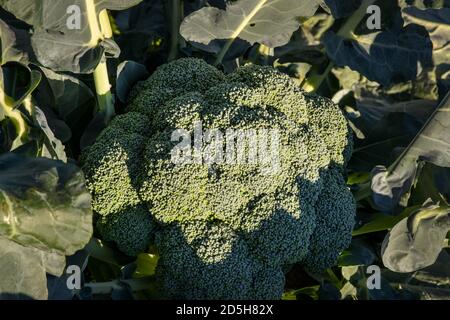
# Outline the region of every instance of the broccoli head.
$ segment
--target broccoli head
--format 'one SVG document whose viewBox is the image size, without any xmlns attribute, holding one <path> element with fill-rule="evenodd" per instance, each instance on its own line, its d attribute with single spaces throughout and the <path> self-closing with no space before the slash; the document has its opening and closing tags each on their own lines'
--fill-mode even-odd
<svg viewBox="0 0 450 320">
<path fill-rule="evenodd" d="M 157 245 L 160 256 L 156 274 L 162 294 L 168 298 L 207 299 L 279 299 L 283 291 L 285 266 L 300 263 L 316 273 L 332 265 L 340 252 L 349 245 L 354 222 L 355 203 L 343 177 L 345 166 L 352 152 L 351 134 L 347 122 L 339 108 L 328 99 L 305 93 L 287 76 L 270 67 L 247 65 L 226 76 L 200 59 L 186 58 L 163 65 L 147 80 L 135 86 L 126 113 L 115 118 L 83 156 L 83 165 L 98 221 L 98 229 L 107 240 L 115 241 L 121 250 L 132 256 L 143 251 L 153 242 Z"/>
</svg>

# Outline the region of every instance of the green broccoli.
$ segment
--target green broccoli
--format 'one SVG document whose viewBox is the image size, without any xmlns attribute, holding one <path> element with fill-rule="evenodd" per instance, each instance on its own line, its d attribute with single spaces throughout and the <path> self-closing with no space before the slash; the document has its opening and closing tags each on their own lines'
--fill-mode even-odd
<svg viewBox="0 0 450 320">
<path fill-rule="evenodd" d="M 115 241 L 121 250 L 130 255 L 144 251 L 149 244 L 156 243 L 160 256 L 156 275 L 162 294 L 168 298 L 207 299 L 278 299 L 283 292 L 285 267 L 299 262 L 315 273 L 334 264 L 338 254 L 349 245 L 354 222 L 355 202 L 343 179 L 344 168 L 352 152 L 351 134 L 346 120 L 337 106 L 327 99 L 305 93 L 287 76 L 270 67 L 247 65 L 226 76 L 200 59 L 186 58 L 163 65 L 147 80 L 135 86 L 126 113 L 115 118 L 83 156 L 83 166 L 93 201 L 94 211 L 99 215 L 98 228 L 105 239 Z"/>
</svg>

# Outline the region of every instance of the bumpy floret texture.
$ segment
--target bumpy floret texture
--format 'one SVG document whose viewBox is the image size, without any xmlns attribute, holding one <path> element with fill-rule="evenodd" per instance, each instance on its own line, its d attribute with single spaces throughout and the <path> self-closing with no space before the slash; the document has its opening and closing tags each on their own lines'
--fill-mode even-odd
<svg viewBox="0 0 450 320">
<path fill-rule="evenodd" d="M 272 68 L 253 65 L 244 66 L 227 76 L 199 59 L 187 58 L 178 60 L 160 67 L 150 78 L 135 87 L 126 113 L 115 118 L 83 156 L 83 166 L 98 218 L 99 230 L 106 239 L 116 242 L 125 253 L 132 255 L 143 251 L 154 239 L 160 254 L 157 277 L 162 294 L 168 298 L 207 299 L 274 299 L 282 297 L 285 266 L 301 262 L 306 268 L 318 272 L 332 265 L 340 252 L 349 245 L 354 222 L 355 202 L 343 179 L 344 169 L 352 149 L 350 132 L 346 121 L 339 108 L 327 99 L 305 93 L 288 77 Z"/>
</svg>

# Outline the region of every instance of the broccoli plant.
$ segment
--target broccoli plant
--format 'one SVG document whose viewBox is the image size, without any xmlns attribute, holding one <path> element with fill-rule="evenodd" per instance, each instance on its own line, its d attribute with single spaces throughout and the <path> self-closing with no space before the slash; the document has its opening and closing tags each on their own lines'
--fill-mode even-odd
<svg viewBox="0 0 450 320">
<path fill-rule="evenodd" d="M 227 76 L 198 58 L 183 58 L 162 66 L 148 79 L 135 87 L 126 113 L 115 118 L 83 155 L 83 167 L 93 199 L 93 208 L 98 216 L 98 227 L 104 238 L 115 242 L 123 252 L 132 255 L 145 251 L 150 243 L 156 243 L 160 256 L 156 274 L 162 295 L 169 298 L 210 299 L 279 299 L 283 292 L 285 267 L 298 262 L 313 271 L 320 271 L 332 265 L 340 252 L 350 244 L 356 205 L 343 177 L 343 171 L 352 149 L 352 138 L 345 118 L 338 107 L 328 99 L 303 92 L 289 77 L 272 68 L 253 65 L 243 66 Z M 219 130 L 261 133 L 276 129 L 278 169 L 271 172 L 259 162 L 220 161 L 218 146 L 223 145 Z M 179 130 L 190 136 L 197 136 L 199 121 L 205 130 L 201 147 L 194 141 L 192 158 L 200 155 L 201 161 L 174 162 L 173 153 L 180 145 Z M 242 145 L 244 154 L 250 155 L 251 139 Z M 207 149 L 213 153 L 205 159 Z M 236 147 L 234 156 L 241 152 Z"/>
</svg>

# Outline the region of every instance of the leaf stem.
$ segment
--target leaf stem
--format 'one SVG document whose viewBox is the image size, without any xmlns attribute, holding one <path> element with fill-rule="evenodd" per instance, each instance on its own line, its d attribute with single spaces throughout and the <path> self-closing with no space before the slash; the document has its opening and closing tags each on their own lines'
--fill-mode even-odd
<svg viewBox="0 0 450 320">
<path fill-rule="evenodd" d="M 259 46 L 258 51 L 262 58 L 262 61 L 263 65 L 269 65 L 270 59 L 270 57 L 274 55 L 274 49 L 267 46 L 263 44 L 259 44 Z"/>
<path fill-rule="evenodd" d="M 109 122 L 115 114 L 114 98 L 110 91 L 111 87 L 108 74 L 106 58 L 103 54 L 102 60 L 95 69 L 93 74 L 96 91 L 98 107 L 98 111 L 105 113 L 106 122 L 109 123 Z M 106 38 L 112 38 L 112 31 L 107 11 L 105 10 L 100 11 L 99 18 L 99 22 L 103 36 Z"/>
<path fill-rule="evenodd" d="M 168 61 L 174 61 L 178 56 L 178 48 L 180 39 L 179 34 L 180 25 L 183 17 L 183 2 L 179 0 L 171 0 L 168 7 L 171 15 L 170 20 L 170 31 L 171 35 L 170 42 L 170 48 L 168 57 Z"/>
</svg>

